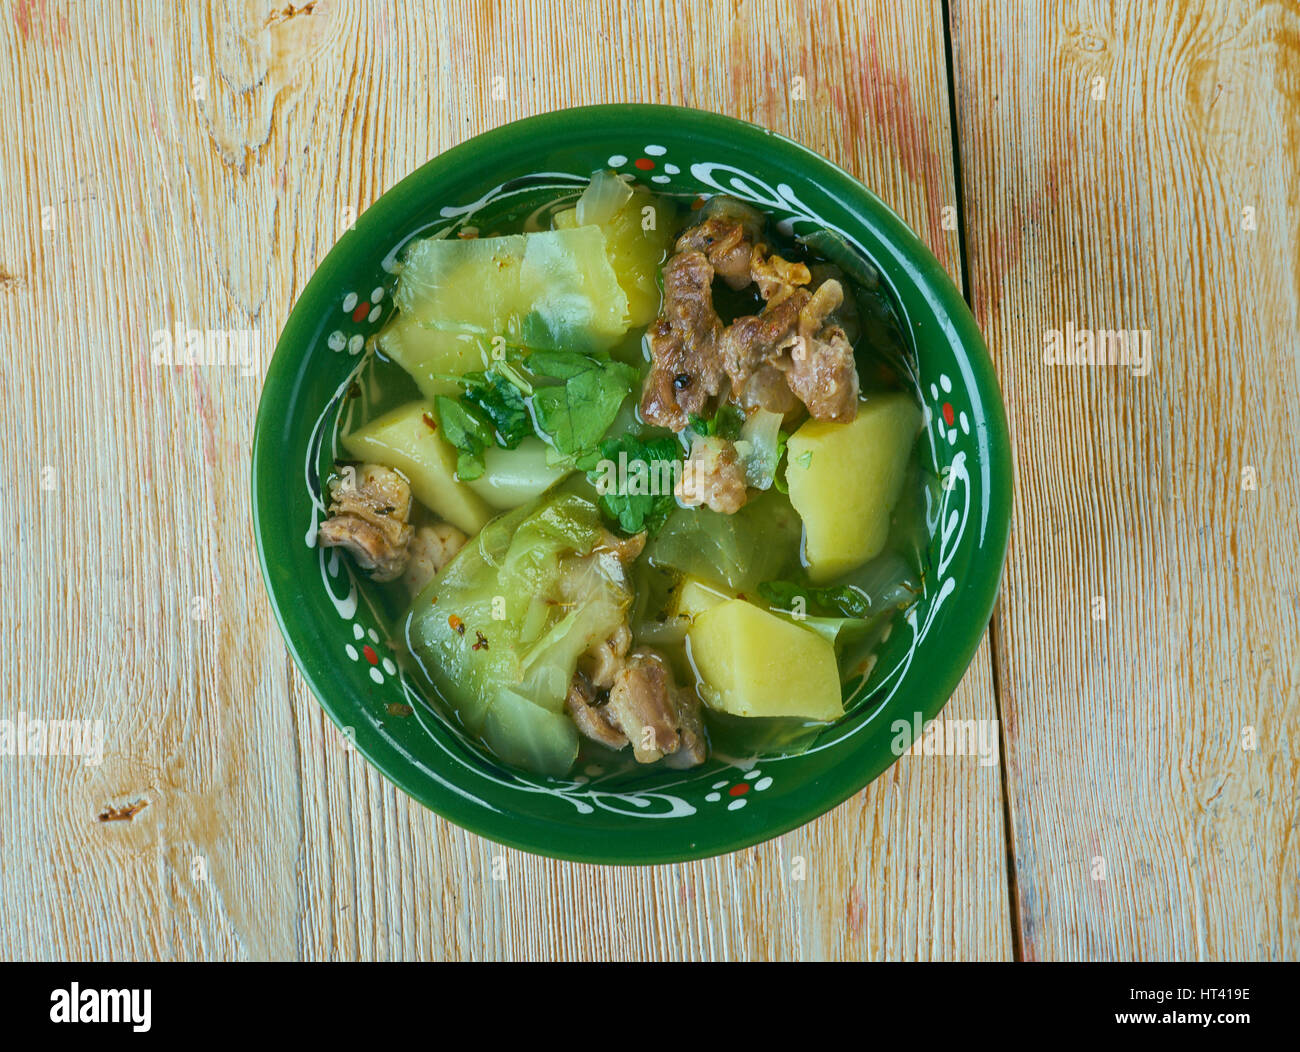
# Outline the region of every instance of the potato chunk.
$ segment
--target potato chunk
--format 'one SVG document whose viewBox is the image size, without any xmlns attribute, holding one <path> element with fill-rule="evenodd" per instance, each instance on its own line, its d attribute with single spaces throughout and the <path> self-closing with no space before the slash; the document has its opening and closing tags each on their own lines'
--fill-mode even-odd
<svg viewBox="0 0 1300 1052">
<path fill-rule="evenodd" d="M 789 438 L 786 475 L 790 500 L 803 522 L 805 556 L 811 578 L 818 583 L 831 580 L 875 557 L 884 547 L 889 531 L 891 513 L 899 498 L 909 458 L 920 423 L 920 410 L 910 397 L 901 393 L 880 396 L 863 403 L 855 419 L 849 423 L 809 420 Z"/>
<path fill-rule="evenodd" d="M 705 683 L 704 697 L 711 707 L 740 717 L 798 717 L 831 722 L 844 714 L 836 654 L 831 644 L 816 634 L 742 599 L 731 599 L 698 613 L 688 633 L 692 660 Z"/>
<path fill-rule="evenodd" d="M 688 624 L 693 623 L 701 613 L 734 597 L 734 593 L 727 591 L 696 577 L 686 576 L 675 591 L 670 610 L 670 616 L 681 619 Z"/>
<path fill-rule="evenodd" d="M 410 482 L 413 495 L 433 512 L 471 536 L 477 533 L 492 515 L 482 498 L 455 477 L 456 452 L 435 430 L 436 419 L 430 402 L 416 401 L 399 407 L 364 425 L 343 439 L 344 448 L 357 459 L 380 464 L 401 471 Z"/>
</svg>

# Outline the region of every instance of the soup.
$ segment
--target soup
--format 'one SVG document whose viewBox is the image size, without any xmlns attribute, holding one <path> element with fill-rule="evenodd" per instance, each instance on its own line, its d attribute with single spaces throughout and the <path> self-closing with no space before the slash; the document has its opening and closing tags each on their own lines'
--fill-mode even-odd
<svg viewBox="0 0 1300 1052">
<path fill-rule="evenodd" d="M 415 674 L 443 709 L 502 762 L 545 775 L 564 775 L 577 764 L 691 767 L 714 755 L 733 758 L 800 749 L 843 713 L 843 682 L 866 672 L 893 619 L 917 596 L 924 571 L 926 489 L 935 483 L 915 456 L 922 414 L 909 382 L 903 329 L 872 267 L 832 234 L 785 238 L 760 213 L 727 196 L 686 204 L 600 171 L 577 199 L 557 200 L 508 231 L 416 241 L 406 249 L 394 296 L 397 312 L 374 339 L 341 440 L 351 460 L 336 464 L 318 543 L 343 549 L 378 584 Z"/>
</svg>

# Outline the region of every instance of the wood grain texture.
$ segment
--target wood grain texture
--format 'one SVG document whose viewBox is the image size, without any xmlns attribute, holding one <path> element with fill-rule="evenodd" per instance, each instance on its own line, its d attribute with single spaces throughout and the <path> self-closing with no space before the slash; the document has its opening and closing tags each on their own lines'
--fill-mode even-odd
<svg viewBox="0 0 1300 1052">
<path fill-rule="evenodd" d="M 792 136 L 859 175 L 918 229 L 956 277 L 960 243 L 938 218 L 955 197 L 940 6 L 663 3 L 625 13 L 545 4 L 255 4 L 154 5 L 132 22 L 112 5 L 21 0 L 0 6 L 0 66 L 9 89 L 0 114 L 0 329 L 8 404 L 0 435 L 11 468 L 0 479 L 4 627 L 12 644 L 0 650 L 5 715 L 103 719 L 108 738 L 102 767 L 67 759 L 0 758 L 0 956 L 27 958 L 1008 958 L 1012 951 L 1000 770 L 967 760 L 905 758 L 871 788 L 812 825 L 758 848 L 696 864 L 637 870 L 575 866 L 508 851 L 453 827 L 413 804 L 346 749 L 292 667 L 263 593 L 248 514 L 249 448 L 262 370 L 155 366 L 150 335 L 159 329 L 256 329 L 267 355 L 294 300 L 347 221 L 422 161 L 480 131 L 535 112 L 597 101 L 664 101 L 731 113 Z M 987 643 L 946 713 L 957 718 L 996 719 Z M 146 803 L 131 820 L 97 822 L 107 805 Z M 806 859 L 807 879 L 792 879 L 795 858 Z"/>
<path fill-rule="evenodd" d="M 1300 856 L 1297 851 L 1299 510 L 1293 494 L 1300 254 L 1300 12 L 1283 3 L 1186 3 L 1153 14 L 1146 5 L 1088 5 L 1074 12 L 1029 0 L 1015 4 L 959 4 L 954 11 L 955 82 L 973 303 L 1001 373 L 1017 458 L 1016 516 L 1004 589 L 995 620 L 1015 861 L 1014 905 L 1022 952 L 1028 958 L 1292 959 L 1300 955 Z M 1095 330 L 1150 330 L 1151 368 L 1050 364 L 1044 334 L 1069 324 Z"/>
</svg>

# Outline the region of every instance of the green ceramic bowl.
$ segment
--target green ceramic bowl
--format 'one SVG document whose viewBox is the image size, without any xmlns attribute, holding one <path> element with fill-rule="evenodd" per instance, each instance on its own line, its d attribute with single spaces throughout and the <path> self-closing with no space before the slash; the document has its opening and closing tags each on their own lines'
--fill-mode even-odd
<svg viewBox="0 0 1300 1052">
<path fill-rule="evenodd" d="M 935 718 L 959 682 L 982 637 L 997 591 L 1010 521 L 1011 460 L 999 388 L 979 332 L 961 296 L 925 245 L 872 193 L 833 164 L 782 137 L 731 118 L 664 106 L 618 105 L 567 110 L 519 121 L 475 137 L 427 163 L 375 202 L 327 255 L 291 313 L 266 374 L 253 447 L 253 497 L 259 551 L 272 604 L 297 665 L 330 717 L 381 772 L 421 803 L 465 828 L 511 846 L 555 857 L 603 863 L 661 863 L 708 856 L 749 846 L 808 822 L 860 790 L 895 762 L 893 721 Z M 797 235 L 824 228 L 838 231 L 876 264 L 910 324 L 918 356 L 918 396 L 926 409 L 922 453 L 947 480 L 938 506 L 931 508 L 931 569 L 921 601 L 896 623 L 869 677 L 846 686 L 846 714 L 802 754 L 764 756 L 747 771 L 714 759 L 690 772 L 659 770 L 618 778 L 577 771 L 564 778 L 537 777 L 503 767 L 429 705 L 387 648 L 381 596 L 346 561 L 313 546 L 323 512 L 321 484 L 335 456 L 339 409 L 364 358 L 363 345 L 390 315 L 396 252 L 410 238 L 519 213 L 549 195 L 574 194 L 594 170 L 607 166 L 628 172 L 657 190 L 693 195 L 731 194 L 751 202 Z"/>
</svg>

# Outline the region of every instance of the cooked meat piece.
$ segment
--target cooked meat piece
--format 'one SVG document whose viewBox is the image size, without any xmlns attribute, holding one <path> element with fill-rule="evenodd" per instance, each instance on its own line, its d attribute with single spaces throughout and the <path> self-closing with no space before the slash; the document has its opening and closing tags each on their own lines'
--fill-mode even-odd
<svg viewBox="0 0 1300 1052">
<path fill-rule="evenodd" d="M 652 366 L 642 397 L 642 416 L 650 423 L 680 431 L 686 426 L 688 414 L 701 414 L 710 399 L 718 393 L 724 371 L 719 343 L 723 328 L 712 302 L 713 267 L 701 252 L 687 251 L 675 255 L 663 268 L 664 292 L 663 313 L 650 328 L 648 335 Z"/>
<path fill-rule="evenodd" d="M 763 365 L 775 361 L 792 342 L 801 312 L 812 296 L 806 289 L 793 289 L 789 295 L 769 302 L 759 314 L 738 318 L 726 330 L 722 338 L 726 371 L 734 390 L 741 391 L 751 375 Z"/>
<path fill-rule="evenodd" d="M 763 219 L 746 206 L 724 197 L 708 202 L 702 221 L 679 236 L 675 254 L 664 267 L 664 310 L 647 334 L 652 365 L 642 393 L 641 414 L 647 422 L 680 431 L 724 389 L 724 376 L 735 401 L 747 410 L 758 406 L 791 418 L 801 402 L 815 419 L 849 421 L 856 416 L 859 384 L 851 343 L 842 326 L 827 321 L 844 303 L 844 288 L 826 267 L 819 268 L 817 288 L 809 290 L 812 274 L 807 264 L 787 261 L 758 240 Z M 757 315 L 740 317 L 724 328 L 713 305 L 711 285 L 715 272 L 737 290 L 755 282 L 766 304 Z M 734 510 L 743 504 L 744 492 L 726 484 L 715 498 Z M 703 503 L 722 511 L 700 486 L 686 485 L 684 500 L 695 505 Z M 723 467 L 716 450 L 706 450 L 710 472 Z"/>
<path fill-rule="evenodd" d="M 409 559 L 403 580 L 412 595 L 417 595 L 467 542 L 467 535 L 449 523 L 440 522 L 435 525 L 422 527 L 415 532 L 408 549 Z"/>
<path fill-rule="evenodd" d="M 363 464 L 359 467 L 345 466 L 329 485 L 330 497 L 329 516 L 319 529 L 319 543 L 325 547 L 341 547 L 350 552 L 359 566 L 377 581 L 391 581 L 402 575 L 408 559 L 408 548 L 413 531 L 408 522 L 411 509 L 411 491 L 408 482 L 396 471 L 374 464 Z"/>
<path fill-rule="evenodd" d="M 595 644 L 579 659 L 578 668 L 597 689 L 606 690 L 611 687 L 618 672 L 622 667 L 631 643 L 631 632 L 625 622 L 610 637 Z"/>
<path fill-rule="evenodd" d="M 714 216 L 687 230 L 679 237 L 675 247 L 676 252 L 698 252 L 704 254 L 716 273 L 732 288 L 738 290 L 747 286 L 751 280 L 751 257 L 753 249 L 752 235 L 741 222 L 733 218 Z"/>
<path fill-rule="evenodd" d="M 843 288 L 838 280 L 830 278 L 819 284 L 806 304 L 802 309 L 799 316 L 799 331 L 801 335 L 810 336 L 822 329 L 828 316 L 839 308 L 844 301 Z"/>
<path fill-rule="evenodd" d="M 651 648 L 638 648 L 629 655 L 625 667 L 620 671 L 610 692 L 607 706 L 610 720 L 630 741 L 635 759 L 640 763 L 654 762 L 673 753 L 676 766 L 687 767 L 703 762 L 707 754 L 705 734 L 699 711 L 699 703 L 693 693 L 679 688 L 665 659 Z"/>
<path fill-rule="evenodd" d="M 679 687 L 671 683 L 671 672 L 669 672 L 671 691 L 678 719 L 678 747 L 676 751 L 667 755 L 665 761 L 666 766 L 676 769 L 686 769 L 703 763 L 708 758 L 708 740 L 701 713 L 700 703 L 693 689 Z"/>
<path fill-rule="evenodd" d="M 833 309 L 835 323 L 844 329 L 851 343 L 856 345 L 861 329 L 861 322 L 855 297 L 847 292 L 846 279 L 842 271 L 832 264 L 820 263 L 810 267 L 812 281 L 810 287 L 818 291 L 833 281 L 840 287 L 840 304 Z"/>
<path fill-rule="evenodd" d="M 649 423 L 678 432 L 687 426 L 688 418 L 678 402 L 679 384 L 688 385 L 692 378 L 686 369 L 686 352 L 682 337 L 662 315 L 651 326 L 646 334 L 652 365 L 643 387 L 640 410 L 643 418 Z"/>
<path fill-rule="evenodd" d="M 848 422 L 856 418 L 859 395 L 859 381 L 852 347 L 841 327 L 828 325 L 815 337 L 802 341 L 781 364 L 791 389 L 804 403 L 814 419 Z"/>
<path fill-rule="evenodd" d="M 787 383 L 815 419 L 848 422 L 856 417 L 859 392 L 859 382 L 852 346 L 841 326 L 825 324 L 826 318 L 843 303 L 843 288 L 836 279 L 827 279 L 820 284 L 800 312 L 797 330 L 788 354 L 776 366 L 786 373 Z"/>
<path fill-rule="evenodd" d="M 788 387 L 816 419 L 850 421 L 856 416 L 859 384 L 852 347 L 841 327 L 826 324 L 826 320 L 844 301 L 843 287 L 836 279 L 825 279 L 813 292 L 797 287 L 770 300 L 760 315 L 738 319 L 723 334 L 728 375 L 744 405 L 754 377 L 768 365 L 784 373 Z M 765 396 L 779 406 L 768 386 Z M 770 375 L 763 382 L 770 385 Z"/>
<path fill-rule="evenodd" d="M 639 648 L 621 660 L 611 688 L 601 689 L 582 669 L 576 672 L 564 704 L 581 734 L 617 751 L 631 743 L 637 763 L 652 763 L 666 756 L 668 765 L 679 769 L 694 766 L 707 759 L 707 738 L 700 712 L 700 703 L 694 692 L 678 687 L 666 659 L 651 648 Z"/>
<path fill-rule="evenodd" d="M 767 245 L 758 245 L 752 253 L 750 268 L 752 280 L 757 283 L 762 298 L 768 302 L 778 301 L 789 295 L 795 287 L 807 285 L 811 279 L 809 268 L 804 263 L 791 263 L 776 254 L 768 255 Z"/>
<path fill-rule="evenodd" d="M 629 743 L 628 739 L 613 722 L 607 705 L 608 691 L 598 692 L 586 675 L 580 671 L 575 674 L 565 701 L 565 707 L 581 734 L 610 748 L 617 750 L 626 747 Z"/>
<path fill-rule="evenodd" d="M 629 537 L 619 537 L 610 532 L 605 530 L 596 546 L 592 549 L 594 553 L 610 552 L 616 556 L 623 565 L 628 565 L 636 559 L 644 549 L 648 535 L 643 531 Z"/>
<path fill-rule="evenodd" d="M 792 391 L 783 372 L 771 364 L 762 364 L 754 371 L 736 394 L 736 399 L 741 408 L 748 412 L 759 408 L 782 414 L 788 423 L 791 416 L 802 409 L 802 404 Z"/>
<path fill-rule="evenodd" d="M 738 223 L 742 226 L 751 241 L 756 240 L 764 228 L 766 221 L 765 215 L 750 204 L 729 195 L 722 194 L 714 196 L 705 202 L 699 214 L 699 220 L 720 219 Z"/>
<path fill-rule="evenodd" d="M 714 269 L 704 255 L 698 252 L 685 252 L 675 256 L 664 266 L 664 315 L 684 339 L 691 350 L 706 350 L 717 341 L 723 326 L 714 308 L 712 297 L 712 284 Z"/>
<path fill-rule="evenodd" d="M 747 494 L 744 468 L 740 461 L 736 447 L 730 440 L 717 436 L 703 436 L 695 438 L 690 454 L 683 467 L 681 476 L 674 493 L 685 506 L 704 505 L 721 514 L 735 514 L 745 503 Z"/>
<path fill-rule="evenodd" d="M 652 365 L 643 387 L 640 409 L 642 417 L 649 423 L 679 432 L 688 424 L 687 416 L 678 404 L 676 383 L 679 376 L 689 384 L 690 376 L 682 371 L 685 366 L 685 351 L 682 337 L 664 317 L 660 316 L 647 330 L 646 339 Z"/>
</svg>

